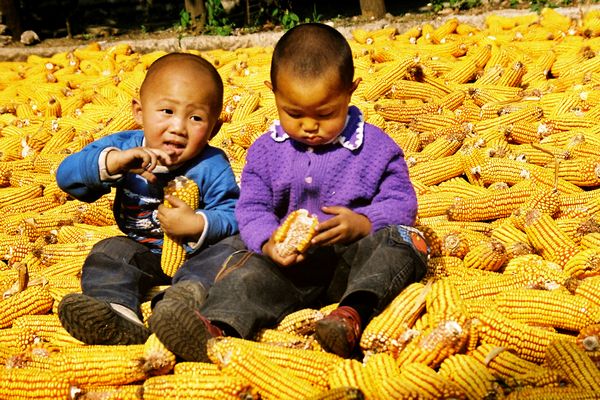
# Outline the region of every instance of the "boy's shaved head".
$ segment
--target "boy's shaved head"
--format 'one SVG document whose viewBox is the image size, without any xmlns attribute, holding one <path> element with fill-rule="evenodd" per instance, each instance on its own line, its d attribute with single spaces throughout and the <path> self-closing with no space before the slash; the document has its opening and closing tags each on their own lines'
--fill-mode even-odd
<svg viewBox="0 0 600 400">
<path fill-rule="evenodd" d="M 272 57 L 270 77 L 273 90 L 277 90 L 277 75 L 279 70 L 284 68 L 300 78 L 312 79 L 322 77 L 332 69 L 339 77 L 342 89 L 348 89 L 352 87 L 354 68 L 351 49 L 347 41 L 341 33 L 328 25 L 317 23 L 305 23 L 292 28 L 283 35 L 276 45 Z"/>
<path fill-rule="evenodd" d="M 174 74 L 177 70 L 208 75 L 215 86 L 214 101 L 215 111 L 221 112 L 223 105 L 223 82 L 221 77 L 216 69 L 210 62 L 199 56 L 189 53 L 175 52 L 164 55 L 153 62 L 148 69 L 145 77 L 140 88 L 139 95 L 143 96 L 144 90 L 150 86 L 153 79 L 167 68 L 172 69 Z"/>
</svg>

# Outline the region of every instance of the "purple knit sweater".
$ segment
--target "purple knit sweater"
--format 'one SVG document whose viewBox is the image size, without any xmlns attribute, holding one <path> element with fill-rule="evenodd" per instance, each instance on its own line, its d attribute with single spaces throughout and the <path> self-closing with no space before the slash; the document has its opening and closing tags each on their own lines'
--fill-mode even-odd
<svg viewBox="0 0 600 400">
<path fill-rule="evenodd" d="M 249 148 L 244 169 L 241 178 L 241 194 L 236 206 L 235 214 L 238 221 L 242 239 L 250 250 L 260 253 L 263 245 L 288 214 L 297 209 L 304 208 L 317 215 L 321 222 L 333 217 L 320 211 L 322 206 L 344 206 L 366 216 L 371 222 L 373 232 L 387 225 L 414 225 L 417 211 L 417 202 L 414 189 L 410 181 L 407 167 L 402 150 L 387 134 L 377 127 L 364 122 L 363 116 L 359 109 L 353 106 L 349 110 L 347 125 L 337 140 L 330 144 L 312 148 L 290 139 L 277 122 Z"/>
</svg>

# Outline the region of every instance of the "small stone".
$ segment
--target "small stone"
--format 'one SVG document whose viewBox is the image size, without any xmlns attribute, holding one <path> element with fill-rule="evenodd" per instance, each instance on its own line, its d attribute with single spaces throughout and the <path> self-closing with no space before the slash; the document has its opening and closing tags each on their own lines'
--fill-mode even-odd
<svg viewBox="0 0 600 400">
<path fill-rule="evenodd" d="M 35 32 L 31 30 L 25 30 L 21 35 L 20 42 L 26 45 L 32 45 L 37 43 L 40 42 L 40 39 L 36 32 Z"/>
</svg>

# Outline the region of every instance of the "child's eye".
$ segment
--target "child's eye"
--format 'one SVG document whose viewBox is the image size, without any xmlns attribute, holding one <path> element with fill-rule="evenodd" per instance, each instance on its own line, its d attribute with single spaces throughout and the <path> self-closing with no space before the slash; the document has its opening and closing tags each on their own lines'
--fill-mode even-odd
<svg viewBox="0 0 600 400">
<path fill-rule="evenodd" d="M 323 118 L 323 119 L 331 117 L 333 114 L 333 112 L 327 112 L 329 113 L 325 113 L 319 114 L 319 118 Z"/>
<path fill-rule="evenodd" d="M 288 116 L 290 116 L 292 118 L 296 119 L 301 117 L 301 114 L 299 113 L 291 112 L 287 112 Z"/>
<path fill-rule="evenodd" d="M 170 109 L 162 109 L 161 111 L 166 114 L 170 114 L 169 115 L 173 114 L 173 111 Z"/>
<path fill-rule="evenodd" d="M 195 115 L 190 118 L 195 122 L 201 122 L 203 120 L 201 116 Z"/>
</svg>

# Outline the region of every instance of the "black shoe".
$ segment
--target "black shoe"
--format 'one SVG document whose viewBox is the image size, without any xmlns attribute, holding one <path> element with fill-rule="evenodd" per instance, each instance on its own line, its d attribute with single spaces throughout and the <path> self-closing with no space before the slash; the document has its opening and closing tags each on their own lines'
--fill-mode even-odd
<svg viewBox="0 0 600 400">
<path fill-rule="evenodd" d="M 182 281 L 174 284 L 165 290 L 163 299 L 165 300 L 170 299 L 181 302 L 194 309 L 200 309 L 207 297 L 207 291 L 201 283 L 193 281 Z"/>
<path fill-rule="evenodd" d="M 58 306 L 58 316 L 63 327 L 75 338 L 87 344 L 94 345 L 124 345 L 145 343 L 151 332 L 144 326 L 133 322 L 117 313 L 108 303 L 80 293 L 71 293 L 64 296 Z"/>
<path fill-rule="evenodd" d="M 199 313 L 196 309 L 190 307 L 183 302 L 166 298 L 157 303 L 148 321 L 151 330 L 166 347 L 177 356 L 186 361 L 211 362 L 207 354 L 207 341 L 211 338 L 223 335 L 222 331 Z"/>
</svg>

